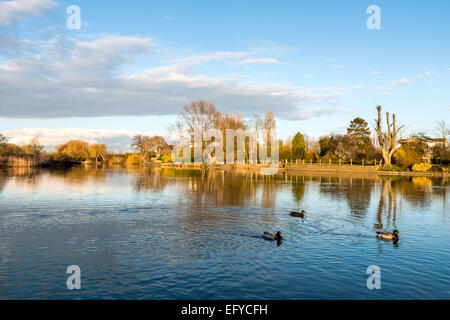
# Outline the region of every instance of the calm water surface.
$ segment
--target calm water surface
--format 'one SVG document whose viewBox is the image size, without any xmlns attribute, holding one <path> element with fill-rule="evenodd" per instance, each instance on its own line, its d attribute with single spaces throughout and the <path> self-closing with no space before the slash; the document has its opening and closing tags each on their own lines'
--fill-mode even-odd
<svg viewBox="0 0 450 320">
<path fill-rule="evenodd" d="M 269 178 L 247 173 L 216 171 L 183 171 L 167 169 L 93 169 L 75 168 L 64 171 L 0 171 L 0 299 L 365 299 L 450 299 L 450 239 L 449 180 L 421 178 L 378 178 L 374 176 L 281 176 Z M 66 286 L 66 267 L 74 264 L 80 266 L 82 273 L 82 291 L 69 291 Z M 382 289 L 373 291 L 366 289 L 367 269 L 371 265 L 378 265 L 382 271 Z M 374 235 L 379 228 L 386 230 L 399 229 L 403 235 L 397 244 L 378 240 Z M 261 231 L 279 231 L 284 234 L 285 241 L 280 245 L 260 239 Z M 305 220 L 288 216 L 291 209 L 306 209 L 309 214 Z"/>
</svg>

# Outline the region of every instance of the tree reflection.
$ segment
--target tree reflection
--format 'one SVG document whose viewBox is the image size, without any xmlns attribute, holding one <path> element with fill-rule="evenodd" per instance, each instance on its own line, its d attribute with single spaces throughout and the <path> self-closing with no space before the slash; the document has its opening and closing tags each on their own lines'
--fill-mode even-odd
<svg viewBox="0 0 450 320">
<path fill-rule="evenodd" d="M 300 182 L 297 181 L 293 183 L 292 188 L 292 192 L 295 200 L 299 203 L 304 198 L 305 192 L 305 186 L 304 182 Z"/>
<path fill-rule="evenodd" d="M 393 191 L 392 184 L 392 179 L 388 178 L 389 179 L 382 179 L 382 189 L 380 199 L 378 204 L 377 213 L 377 223 L 375 224 L 375 228 L 380 229 L 384 229 L 383 218 L 383 212 L 386 212 L 387 225 L 392 225 L 397 229 L 396 221 L 397 223 L 397 194 Z"/>
<path fill-rule="evenodd" d="M 351 213 L 356 217 L 363 218 L 367 213 L 370 205 L 372 190 L 377 177 L 369 178 L 361 178 L 342 176 L 344 177 L 322 177 L 321 181 L 320 190 L 321 193 L 340 199 L 345 199 L 347 202 Z"/>
<path fill-rule="evenodd" d="M 0 191 L 7 185 L 8 181 L 12 181 L 30 186 L 37 186 L 41 178 L 41 174 L 43 171 L 37 168 L 27 167 L 17 167 L 15 168 L 9 168 L 0 170 Z"/>
<path fill-rule="evenodd" d="M 381 180 L 381 192 L 377 212 L 377 222 L 374 227 L 381 229 L 392 226 L 397 229 L 397 214 L 400 209 L 398 204 L 404 201 L 413 207 L 418 208 L 425 208 L 430 206 L 434 200 L 442 198 L 444 213 L 447 201 L 447 195 L 449 188 L 449 180 L 445 177 L 441 179 L 436 179 L 425 177 L 383 177 Z M 383 222 L 383 212 L 386 220 L 387 221 Z"/>
<path fill-rule="evenodd" d="M 101 183 L 105 183 L 107 174 L 107 170 L 103 167 L 98 168 L 82 167 L 75 167 L 70 169 L 57 169 L 52 171 L 52 175 L 57 176 L 64 178 L 67 183 L 72 184 L 82 184 L 87 183 L 90 179 Z"/>
</svg>

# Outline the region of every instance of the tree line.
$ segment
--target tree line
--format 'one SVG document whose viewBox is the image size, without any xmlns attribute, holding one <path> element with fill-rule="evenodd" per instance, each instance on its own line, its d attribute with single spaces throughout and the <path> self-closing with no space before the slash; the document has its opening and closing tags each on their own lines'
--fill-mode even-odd
<svg viewBox="0 0 450 320">
<path fill-rule="evenodd" d="M 93 144 L 80 140 L 72 140 L 55 148 L 55 152 L 46 152 L 44 146 L 40 143 L 38 138 L 34 138 L 28 143 L 24 143 L 20 145 L 9 143 L 4 135 L 0 134 L 0 157 L 13 157 L 39 159 L 46 159 L 61 162 L 81 162 L 85 161 L 104 162 L 108 154 L 107 147 L 106 145 L 97 143 Z"/>
<path fill-rule="evenodd" d="M 279 140 L 279 160 L 284 161 L 295 161 L 302 160 L 310 162 L 351 161 L 355 163 L 359 161 L 376 161 L 389 168 L 411 169 L 414 165 L 425 161 L 448 165 L 450 161 L 450 153 L 448 141 L 449 129 L 444 120 L 438 123 L 435 131 L 440 140 L 432 146 L 428 143 L 431 139 L 422 133 L 413 134 L 407 139 L 402 139 L 404 126 L 398 124 L 395 114 L 391 116 L 388 111 L 383 119 L 381 106 L 378 106 L 372 132 L 368 122 L 358 116 L 350 122 L 344 134 L 331 134 L 314 139 L 300 132 L 285 140 Z M 171 133 L 170 139 L 176 143 L 183 140 L 191 141 L 196 129 L 203 135 L 212 128 L 221 132 L 225 141 L 227 129 L 251 131 L 257 139 L 256 148 L 262 147 L 263 133 L 267 134 L 270 139 L 276 131 L 277 126 L 273 112 L 268 109 L 263 116 L 256 114 L 245 120 L 240 113 L 221 113 L 214 104 L 201 100 L 184 106 L 175 123 L 168 128 Z M 88 161 L 100 163 L 112 157 L 105 144 L 90 144 L 81 140 L 73 140 L 56 147 L 53 153 L 46 152 L 37 138 L 20 146 L 9 143 L 5 137 L 0 134 L 0 156 L 5 157 L 11 156 L 35 158 L 45 157 L 57 161 L 70 161 L 81 162 Z M 163 136 L 149 136 L 138 134 L 132 138 L 131 146 L 136 152 L 121 156 L 120 162 L 136 165 L 141 165 L 154 161 L 171 162 L 171 153 L 174 145 L 169 144 Z M 249 160 L 250 149 L 255 146 L 246 140 L 245 157 Z M 212 142 L 202 138 L 203 149 Z M 239 151 L 235 145 L 235 154 Z M 224 142 L 224 153 L 226 153 Z"/>
</svg>

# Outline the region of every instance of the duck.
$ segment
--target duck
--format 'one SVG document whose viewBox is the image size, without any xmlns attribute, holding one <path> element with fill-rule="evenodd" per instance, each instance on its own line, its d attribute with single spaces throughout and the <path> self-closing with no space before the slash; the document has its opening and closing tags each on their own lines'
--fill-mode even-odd
<svg viewBox="0 0 450 320">
<path fill-rule="evenodd" d="M 265 232 L 263 232 L 262 237 L 266 240 L 275 241 L 280 241 L 284 238 L 283 237 L 280 231 L 279 231 L 275 233 Z"/>
<path fill-rule="evenodd" d="M 381 239 L 387 240 L 391 240 L 398 241 L 400 235 L 401 235 L 399 231 L 398 230 L 394 230 L 392 233 L 388 232 L 377 232 L 377 237 Z"/>
<path fill-rule="evenodd" d="M 301 212 L 293 211 L 290 212 L 290 215 L 293 217 L 305 218 L 306 212 L 307 211 L 302 210 Z"/>
</svg>

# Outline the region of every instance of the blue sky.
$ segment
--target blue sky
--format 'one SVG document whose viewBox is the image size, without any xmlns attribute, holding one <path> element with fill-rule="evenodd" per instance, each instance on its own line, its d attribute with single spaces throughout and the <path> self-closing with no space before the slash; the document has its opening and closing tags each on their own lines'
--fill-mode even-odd
<svg viewBox="0 0 450 320">
<path fill-rule="evenodd" d="M 448 40 L 450 28 L 450 3 L 445 1 L 170 1 L 87 1 L 16 0 L 0 2 L 0 131 L 15 143 L 37 135 L 49 148 L 76 133 L 90 141 L 108 142 L 116 149 L 125 149 L 130 136 L 138 131 L 168 135 L 168 125 L 174 122 L 181 107 L 194 99 L 205 99 L 214 103 L 223 113 L 240 111 L 246 116 L 272 109 L 277 117 L 279 136 L 285 139 L 299 131 L 311 137 L 343 131 L 351 119 L 359 116 L 371 123 L 376 115 L 375 106 L 379 104 L 397 115 L 400 122 L 406 125 L 409 133 L 422 131 L 432 135 L 436 122 L 450 117 L 450 44 Z M 82 25 L 80 30 L 67 30 L 66 25 L 66 8 L 73 3 L 81 8 Z M 381 30 L 368 30 L 366 8 L 375 4 L 381 8 Z"/>
</svg>

